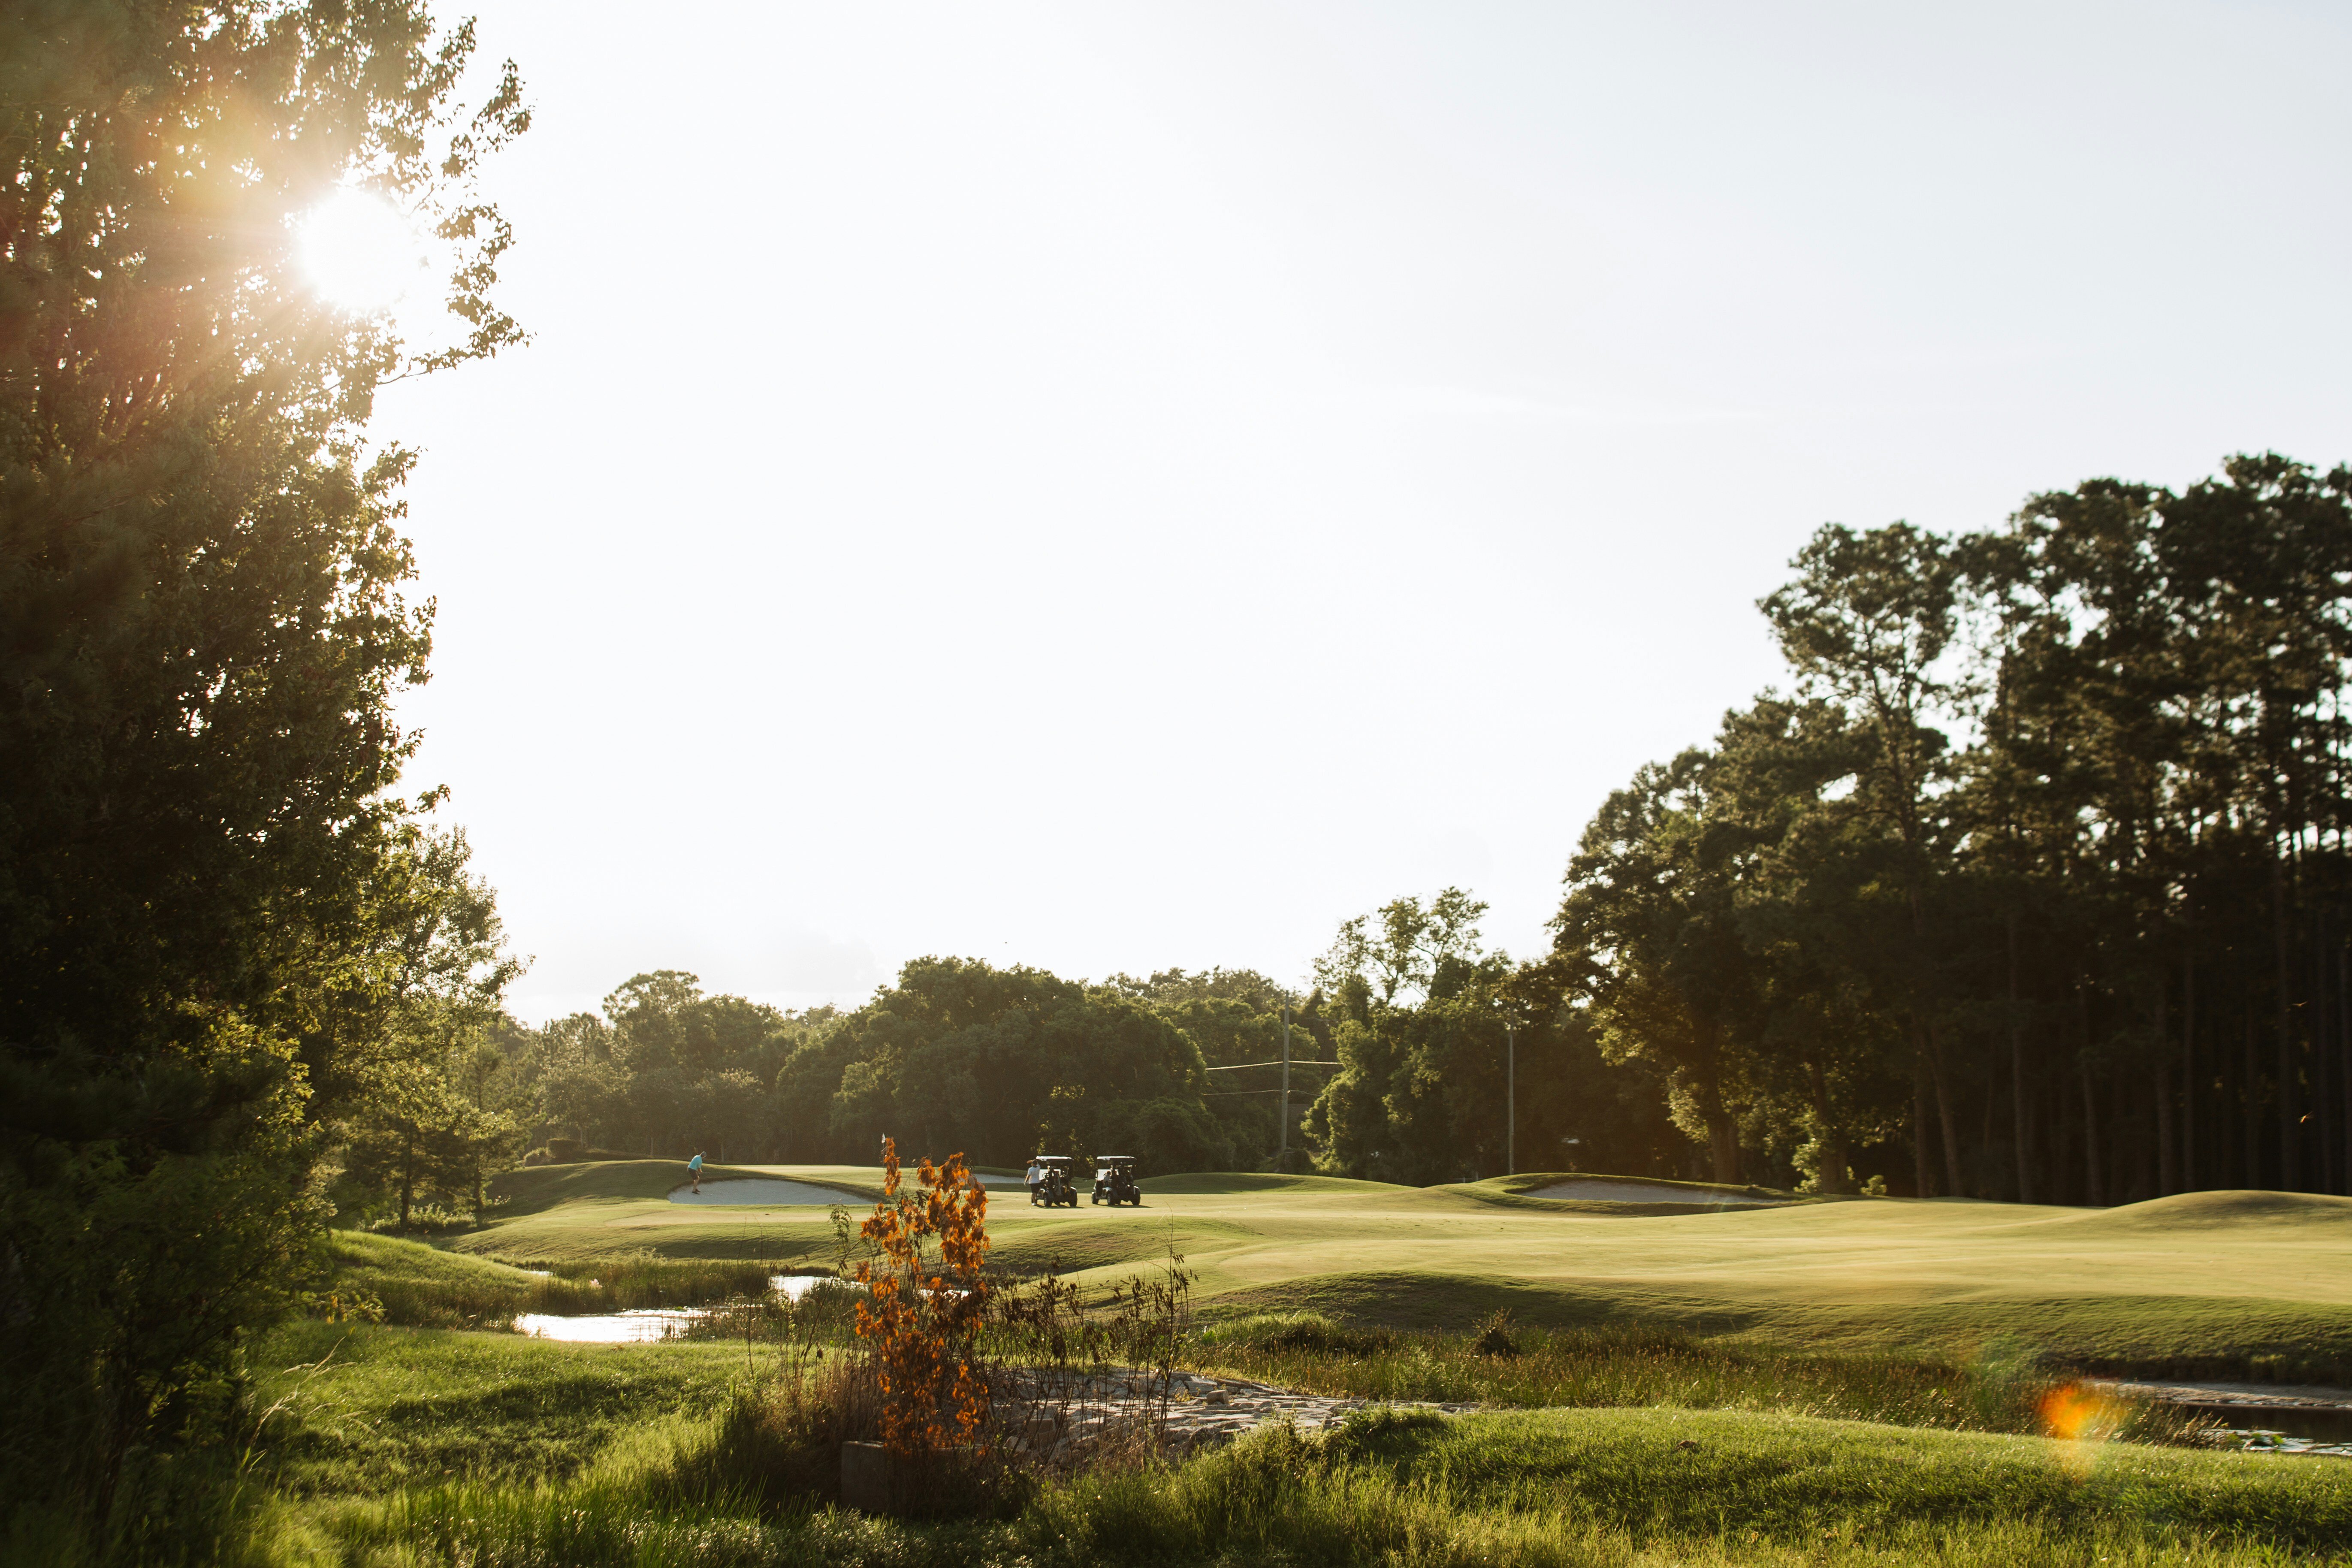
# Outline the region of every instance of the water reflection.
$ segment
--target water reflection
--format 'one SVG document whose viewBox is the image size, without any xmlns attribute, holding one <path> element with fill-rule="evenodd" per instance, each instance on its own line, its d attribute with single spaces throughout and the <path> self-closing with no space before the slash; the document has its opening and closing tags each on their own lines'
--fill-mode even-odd
<svg viewBox="0 0 2352 1568">
<path fill-rule="evenodd" d="M 706 1315 L 702 1310 L 691 1309 L 637 1309 L 610 1314 L 570 1315 L 528 1313 L 518 1316 L 515 1328 L 526 1335 L 572 1342 L 632 1343 L 659 1341 L 672 1336 L 688 1321 Z"/>
<path fill-rule="evenodd" d="M 568 1315 L 524 1312 L 514 1321 L 517 1331 L 526 1335 L 567 1342 L 593 1343 L 632 1343 L 656 1342 L 677 1335 L 688 1322 L 709 1315 L 704 1308 L 632 1309 L 614 1313 Z M 793 1303 L 803 1300 L 818 1287 L 835 1282 L 832 1275 L 776 1275 L 770 1278 L 770 1289 Z"/>
</svg>

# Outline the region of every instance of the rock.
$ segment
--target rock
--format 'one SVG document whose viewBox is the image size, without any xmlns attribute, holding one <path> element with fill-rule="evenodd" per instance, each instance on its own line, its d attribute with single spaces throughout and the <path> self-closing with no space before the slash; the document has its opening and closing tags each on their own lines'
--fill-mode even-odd
<svg viewBox="0 0 2352 1568">
<path fill-rule="evenodd" d="M 881 1444 L 853 1442 L 844 1444 L 842 1458 L 841 1500 L 844 1507 L 869 1513 L 885 1513 L 892 1511 L 894 1468 L 889 1455 Z"/>
</svg>

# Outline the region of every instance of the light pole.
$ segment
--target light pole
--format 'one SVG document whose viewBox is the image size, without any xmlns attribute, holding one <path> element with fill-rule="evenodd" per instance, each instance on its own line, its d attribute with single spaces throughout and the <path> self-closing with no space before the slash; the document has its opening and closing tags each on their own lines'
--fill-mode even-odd
<svg viewBox="0 0 2352 1568">
<path fill-rule="evenodd" d="M 1506 1024 L 1507 1044 L 1507 1174 L 1516 1174 L 1515 1042 L 1515 1026 L 1507 1020 Z"/>
<path fill-rule="evenodd" d="M 1289 1125 L 1289 1081 L 1290 1050 L 1289 1004 L 1286 992 L 1283 994 L 1282 1020 L 1282 1059 L 1279 1116 L 1280 1120 L 1277 1168 L 1286 1166 L 1287 1135 Z"/>
</svg>

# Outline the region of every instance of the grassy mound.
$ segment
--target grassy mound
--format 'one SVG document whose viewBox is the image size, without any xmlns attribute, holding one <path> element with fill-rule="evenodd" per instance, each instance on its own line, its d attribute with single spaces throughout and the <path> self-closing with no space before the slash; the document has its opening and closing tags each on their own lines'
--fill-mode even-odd
<svg viewBox="0 0 2352 1568">
<path fill-rule="evenodd" d="M 1147 1177 L 1137 1184 L 1146 1194 L 1223 1194 L 1280 1192 L 1330 1193 L 1403 1193 L 1420 1190 L 1379 1182 L 1311 1175 L 1257 1173 L 1191 1173 Z"/>
<path fill-rule="evenodd" d="M 1308 1313 L 1359 1327 L 1431 1331 L 1461 1330 L 1500 1310 L 1533 1325 L 1568 1329 L 1633 1320 L 1677 1331 L 1706 1334 L 1738 1333 L 1759 1326 L 1760 1315 L 1708 1304 L 1651 1299 L 1637 1314 L 1627 1312 L 1623 1289 L 1604 1284 L 1580 1287 L 1432 1269 L 1409 1271 L 1366 1270 L 1299 1277 L 1281 1283 L 1220 1293 L 1202 1307 L 1204 1320 L 1218 1322 L 1253 1315 Z"/>
<path fill-rule="evenodd" d="M 336 1290 L 347 1300 L 370 1297 L 382 1307 L 385 1320 L 397 1324 L 457 1328 L 504 1326 L 528 1307 L 541 1280 L 519 1268 L 442 1250 L 417 1241 L 361 1232 L 331 1232 L 327 1247 L 336 1271 Z"/>
<path fill-rule="evenodd" d="M 1075 1225 L 1061 1217 L 1029 1218 L 1025 1204 L 1005 1217 L 991 1208 L 991 1266 L 1018 1275 L 1066 1274 L 1152 1264 L 1164 1259 L 1171 1248 L 1188 1258 L 1249 1241 L 1252 1232 L 1234 1223 L 1194 1216 L 1154 1216 L 1150 1209 L 1122 1211 L 1128 1223 L 1120 1225 Z"/>
<path fill-rule="evenodd" d="M 1485 1203 L 1540 1212 L 1588 1214 L 1606 1217 L 1631 1217 L 1720 1212 L 1727 1198 L 1782 1205 L 1840 1200 L 1799 1196 L 1765 1188 L 1577 1173 L 1523 1173 L 1471 1183 L 1445 1184 L 1430 1191 L 1462 1195 Z M 1572 1194 L 1551 1194 L 1545 1189 L 1590 1184 L 1595 1195 L 1588 1199 Z M 1627 1190 L 1640 1190 L 1643 1199 L 1628 1202 Z"/>
<path fill-rule="evenodd" d="M 683 1161 L 648 1159 L 527 1167 L 503 1173 L 492 1184 L 492 1195 L 503 1200 L 506 1215 L 521 1215 L 541 1212 L 565 1203 L 603 1201 L 666 1200 L 669 1192 L 691 1180 Z M 770 1176 L 776 1173 L 757 1167 L 705 1164 L 704 1182 Z M 845 1199 L 857 1195 L 843 1186 Z M 837 1185 L 820 1181 L 811 1184 Z"/>
<path fill-rule="evenodd" d="M 260 1343 L 254 1356 L 264 1408 L 278 1407 L 266 1432 L 270 1478 L 278 1489 L 293 1496 L 374 1496 L 458 1479 L 496 1484 L 524 1484 L 574 1476 L 643 1424 L 669 1415 L 701 1416 L 722 1409 L 745 1367 L 741 1347 L 714 1343 L 625 1347 L 564 1344 L 517 1336 L 306 1322 L 288 1325 Z"/>
<path fill-rule="evenodd" d="M 2083 1211 L 2079 1225 L 2084 1234 L 2118 1233 L 2258 1226 L 2305 1230 L 2333 1245 L 2352 1244 L 2352 1197 L 2311 1194 L 2245 1190 L 2224 1190 L 2176 1194 L 2103 1210 Z"/>
<path fill-rule="evenodd" d="M 1730 1524 L 1744 1537 L 1791 1546 L 1890 1540 L 1915 1527 L 1967 1535 L 2028 1523 L 2053 1537 L 2202 1538 L 2238 1546 L 2340 1552 L 2352 1547 L 2352 1466 L 2266 1465 L 2240 1457 L 2114 1444 L 2081 1445 L 1779 1415 L 1665 1410 L 1579 1410 L 1501 1414 L 1452 1421 L 1365 1418 L 1342 1430 L 1331 1447 L 1400 1484 L 1411 1479 L 1461 1509 L 1571 1497 L 1579 1517 L 1603 1521 L 1642 1541 L 1704 1538 Z"/>
</svg>

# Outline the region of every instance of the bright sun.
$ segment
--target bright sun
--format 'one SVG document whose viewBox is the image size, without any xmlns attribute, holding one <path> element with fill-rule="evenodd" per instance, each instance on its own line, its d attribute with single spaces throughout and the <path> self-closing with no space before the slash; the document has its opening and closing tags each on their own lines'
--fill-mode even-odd
<svg viewBox="0 0 2352 1568">
<path fill-rule="evenodd" d="M 382 197 L 362 190 L 344 189 L 328 198 L 298 222 L 297 237 L 300 265 L 316 291 L 334 305 L 355 313 L 371 314 L 394 309 L 425 279 L 425 260 L 420 237 L 404 216 Z"/>
</svg>

